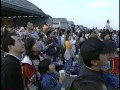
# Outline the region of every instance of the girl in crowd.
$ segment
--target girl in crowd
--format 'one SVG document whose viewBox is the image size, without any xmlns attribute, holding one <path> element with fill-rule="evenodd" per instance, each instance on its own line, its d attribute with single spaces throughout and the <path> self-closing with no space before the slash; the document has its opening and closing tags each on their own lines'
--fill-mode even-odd
<svg viewBox="0 0 120 90">
<path fill-rule="evenodd" d="M 38 83 L 40 75 L 38 72 L 38 66 L 40 62 L 39 54 L 39 50 L 40 51 L 38 46 L 38 42 L 36 41 L 32 38 L 27 38 L 25 41 L 26 55 L 22 61 L 23 68 L 23 72 L 25 80 L 25 83 L 27 90 L 37 90 L 38 88 Z"/>
<path fill-rule="evenodd" d="M 72 63 L 72 56 L 73 58 L 72 47 L 70 41 L 70 37 L 68 36 L 66 36 L 65 45 L 66 49 L 64 54 L 65 62 L 66 60 L 64 67 L 65 70 L 68 75 L 70 74 L 70 70 Z"/>
</svg>

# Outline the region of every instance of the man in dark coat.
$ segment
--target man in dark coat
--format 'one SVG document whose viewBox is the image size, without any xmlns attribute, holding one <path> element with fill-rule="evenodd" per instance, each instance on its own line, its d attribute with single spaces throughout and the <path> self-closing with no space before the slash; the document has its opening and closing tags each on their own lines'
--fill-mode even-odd
<svg viewBox="0 0 120 90">
<path fill-rule="evenodd" d="M 119 82 L 118 78 L 113 75 L 110 73 L 103 72 L 101 69 L 101 67 L 108 63 L 109 57 L 110 59 L 109 53 L 114 50 L 114 46 L 116 46 L 110 41 L 101 41 L 97 38 L 96 37 L 92 37 L 88 39 L 89 40 L 84 41 L 80 48 L 81 55 L 83 59 L 85 66 L 84 64 L 80 70 L 79 75 L 80 76 L 85 76 L 89 75 L 96 76 L 101 79 L 105 81 L 107 86 L 107 89 L 110 90 L 117 90 L 119 86 Z"/>
<path fill-rule="evenodd" d="M 21 60 L 21 56 L 22 54 L 25 50 L 24 44 L 23 43 L 17 35 L 13 34 L 11 34 L 7 35 L 9 34 L 5 35 L 1 38 L 3 39 L 1 40 L 4 52 L 6 52 L 7 53 L 5 57 L 3 58 L 2 62 L 2 66 L 1 71 L 2 69 L 1 76 L 1 82 L 2 90 L 24 90 L 24 81 L 22 73 L 21 61 L 19 60 Z"/>
</svg>

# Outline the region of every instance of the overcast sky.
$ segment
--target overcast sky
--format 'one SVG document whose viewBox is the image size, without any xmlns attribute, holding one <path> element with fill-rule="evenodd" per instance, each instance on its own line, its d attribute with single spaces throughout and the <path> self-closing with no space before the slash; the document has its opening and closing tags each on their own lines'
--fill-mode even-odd
<svg viewBox="0 0 120 90">
<path fill-rule="evenodd" d="M 118 31 L 119 27 L 119 0 L 27 0 L 33 3 L 35 5 L 39 7 L 43 11 L 47 14 L 53 17 L 54 18 L 65 18 L 69 21 L 73 21 L 74 23 L 79 25 L 83 25 L 89 28 L 92 28 L 94 25 L 94 27 L 98 27 L 98 29 L 100 29 L 104 27 L 106 23 L 106 20 L 109 19 L 110 21 L 110 25 L 113 29 L 117 29 Z"/>
</svg>

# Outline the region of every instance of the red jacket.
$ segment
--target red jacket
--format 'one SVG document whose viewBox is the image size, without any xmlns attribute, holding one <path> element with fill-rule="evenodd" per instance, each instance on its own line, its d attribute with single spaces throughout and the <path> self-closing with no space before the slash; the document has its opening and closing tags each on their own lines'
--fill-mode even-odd
<svg viewBox="0 0 120 90">
<path fill-rule="evenodd" d="M 113 67 L 112 72 L 116 74 L 117 75 L 119 75 L 119 57 L 115 57 L 113 61 Z"/>
</svg>

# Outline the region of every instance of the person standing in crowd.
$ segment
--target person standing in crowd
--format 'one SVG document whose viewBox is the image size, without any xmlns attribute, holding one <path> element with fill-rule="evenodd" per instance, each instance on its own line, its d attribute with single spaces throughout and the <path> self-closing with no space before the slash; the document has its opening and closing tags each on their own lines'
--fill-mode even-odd
<svg viewBox="0 0 120 90">
<path fill-rule="evenodd" d="M 79 32 L 78 37 L 79 35 L 79 39 L 80 45 L 84 40 L 85 42 L 86 37 L 85 39 L 84 34 L 83 32 Z"/>
<path fill-rule="evenodd" d="M 24 34 L 25 34 L 26 39 L 27 37 L 31 37 L 35 39 L 35 40 L 39 40 L 39 36 L 37 32 L 37 31 L 32 30 L 34 29 L 33 23 L 29 21 L 27 21 L 24 25 L 25 29 L 26 29 Z"/>
<path fill-rule="evenodd" d="M 115 56 L 114 51 L 115 53 L 115 43 L 113 41 L 109 40 L 106 40 L 102 42 L 104 43 L 106 48 L 104 49 L 107 51 L 108 59 L 108 63 L 107 63 L 101 68 L 103 71 L 110 72 L 112 70 L 113 66 L 113 60 Z"/>
<path fill-rule="evenodd" d="M 64 64 L 65 62 L 64 58 L 65 46 L 65 38 L 66 36 L 64 31 L 62 31 L 61 39 L 60 43 L 61 41 L 61 59 L 63 62 Z"/>
<path fill-rule="evenodd" d="M 104 43 L 97 38 L 95 37 L 91 37 L 93 38 L 90 38 L 83 43 L 80 48 L 81 55 L 83 59 L 85 65 L 82 65 L 84 66 L 80 69 L 79 76 L 83 76 L 90 75 L 96 76 L 100 78 L 106 82 L 107 84 L 107 89 L 110 90 L 114 90 L 118 89 L 119 85 L 119 79 L 117 78 L 111 78 L 111 74 L 109 73 L 108 73 L 101 71 L 101 67 L 105 65 L 108 61 L 109 57 L 108 55 L 108 51 L 106 50 L 107 46 L 106 48 L 107 44 L 106 46 L 105 43 Z"/>
<path fill-rule="evenodd" d="M 105 26 L 105 30 L 109 30 L 111 33 L 113 30 L 110 26 L 110 22 L 111 21 L 107 20 L 107 24 Z"/>
<path fill-rule="evenodd" d="M 119 39 L 118 32 L 117 31 L 113 31 L 112 36 L 112 40 L 115 42 L 116 46 L 116 50 L 115 48 L 116 52 L 118 47 L 119 49 Z"/>
<path fill-rule="evenodd" d="M 108 61 L 109 62 L 105 64 L 101 69 L 105 71 L 107 71 L 111 70 L 113 65 L 112 66 L 113 62 L 112 61 L 114 57 L 115 47 L 115 43 L 111 40 L 111 36 L 109 30 L 106 30 L 102 32 L 99 38 L 100 40 L 107 43 L 112 43 L 107 45 L 109 46 L 105 49 L 109 49 L 110 50 L 107 50 L 110 55 L 109 54 L 110 57 Z M 112 56 L 112 60 L 111 58 Z M 110 48 L 108 48 L 108 47 L 109 47 Z"/>
<path fill-rule="evenodd" d="M 16 33 L 19 35 L 22 40 L 26 39 L 25 38 L 25 34 L 24 36 L 25 31 L 24 27 L 21 27 Z"/>
<path fill-rule="evenodd" d="M 115 54 L 113 59 L 112 62 L 112 73 L 113 73 L 118 76 L 119 76 L 119 33 L 118 35 L 119 31 L 113 31 L 112 36 L 112 40 L 114 41 L 115 45 L 115 50 L 114 54 Z"/>
<path fill-rule="evenodd" d="M 14 33 L 15 34 L 14 30 L 12 26 L 13 25 L 8 25 L 10 26 L 5 26 L 4 30 L 3 35 L 6 34 L 4 35 Z"/>
<path fill-rule="evenodd" d="M 48 30 L 49 32 L 49 25 L 46 23 L 44 23 L 43 27 L 43 31 L 45 34 Z"/>
<path fill-rule="evenodd" d="M 53 33 L 53 40 L 54 40 L 56 44 L 57 52 L 53 58 L 54 61 L 57 62 L 57 60 L 60 54 L 60 38 L 59 34 L 57 30 L 56 29 Z"/>
<path fill-rule="evenodd" d="M 100 37 L 102 41 L 107 40 L 111 40 L 111 36 L 109 31 L 107 30 L 105 31 L 103 31 L 100 36 Z"/>
<path fill-rule="evenodd" d="M 39 44 L 39 46 L 40 50 L 44 52 L 45 50 L 45 37 L 42 33 L 40 36 L 39 42 L 38 40 Z"/>
<path fill-rule="evenodd" d="M 104 31 L 101 33 L 101 39 L 103 42 L 106 42 L 106 43 L 111 43 L 111 44 L 107 44 L 107 46 L 106 46 L 107 48 L 105 48 L 110 50 L 107 50 L 109 52 L 109 55 L 108 56 L 109 56 L 109 60 L 108 61 L 109 63 L 108 63 L 102 67 L 102 70 L 104 70 L 104 71 L 111 71 L 113 67 L 113 59 L 114 59 L 114 56 L 117 49 L 116 47 L 116 44 L 114 40 L 112 40 L 113 37 L 111 37 L 110 32 L 108 30 Z M 109 47 L 109 48 L 108 48 Z"/>
<path fill-rule="evenodd" d="M 72 65 L 72 56 L 73 58 L 72 47 L 70 41 L 70 37 L 68 36 L 66 36 L 65 45 L 66 49 L 64 54 L 65 62 L 64 68 L 66 72 L 66 74 L 70 75 L 71 74 L 70 69 Z"/>
<path fill-rule="evenodd" d="M 30 33 L 32 32 L 33 28 L 33 24 L 29 21 L 28 21 L 24 23 L 25 33 L 24 31 L 25 37 L 25 38 L 30 37 Z"/>
<path fill-rule="evenodd" d="M 27 89 L 30 90 L 37 90 L 38 88 L 38 84 L 40 75 L 38 71 L 38 66 L 40 62 L 39 53 L 40 50 L 39 49 L 38 42 L 36 41 L 32 38 L 27 38 L 25 41 L 26 55 L 22 61 L 23 71 L 24 76 L 25 80 L 25 84 Z"/>
<path fill-rule="evenodd" d="M 3 50 L 8 54 L 3 58 L 2 62 L 1 75 L 1 82 L 2 90 L 24 90 L 24 80 L 22 72 L 21 57 L 22 53 L 26 51 L 25 50 L 24 44 L 19 37 L 15 34 L 7 34 L 9 35 L 4 35 L 1 40 L 2 42 Z"/>
<path fill-rule="evenodd" d="M 59 78 L 58 75 L 54 72 L 56 72 L 55 67 L 55 65 L 53 64 L 51 59 L 44 59 L 44 60 L 40 62 L 39 67 L 39 71 L 41 75 L 39 85 L 39 90 L 61 90 L 62 84 L 65 78 L 65 74 L 61 74 Z"/>
<path fill-rule="evenodd" d="M 75 48 L 76 42 L 75 36 L 76 37 L 74 33 L 71 31 L 70 34 L 70 41 L 72 49 L 73 55 L 74 55 L 76 51 L 76 46 Z"/>
<path fill-rule="evenodd" d="M 118 74 L 119 74 L 118 69 L 115 69 L 119 67 L 119 64 L 118 57 L 116 57 L 115 48 L 115 42 L 114 42 L 111 40 L 107 40 L 103 41 L 103 42 L 105 46 L 104 50 L 107 52 L 108 60 L 107 58 L 108 61 L 105 65 L 101 67 L 101 70 L 107 73 L 106 74 L 105 76 L 108 81 L 111 81 L 109 82 L 110 86 L 114 87 L 112 88 L 116 90 L 115 87 L 117 87 L 118 79 L 117 73 Z M 115 63 L 118 62 L 118 64 Z"/>
<path fill-rule="evenodd" d="M 94 37 L 98 38 L 98 36 L 96 32 L 94 31 L 89 35 L 89 39 L 90 37 Z"/>
<path fill-rule="evenodd" d="M 105 45 L 106 48 L 105 48 L 108 53 L 107 56 L 108 54 L 108 63 L 106 63 L 103 67 L 102 65 L 101 70 L 109 73 L 109 75 L 108 76 L 113 79 L 115 79 L 119 74 L 119 68 L 118 70 L 119 64 L 119 58 L 117 54 L 118 52 L 117 51 L 116 44 L 114 40 L 110 40 L 110 34 L 108 33 L 102 33 L 103 37 L 105 37 L 103 43 L 105 43 L 106 47 Z"/>
<path fill-rule="evenodd" d="M 65 32 L 62 32 L 61 41 L 62 46 L 65 47 L 64 43 L 65 41 Z"/>
<path fill-rule="evenodd" d="M 56 55 L 57 55 L 58 49 L 57 50 L 58 45 L 54 39 L 53 36 L 53 32 L 51 31 L 49 31 L 46 33 L 47 39 L 45 43 L 46 45 L 46 53 L 47 57 L 50 57 L 53 61 L 54 62 L 56 60 L 53 60 Z"/>
</svg>

